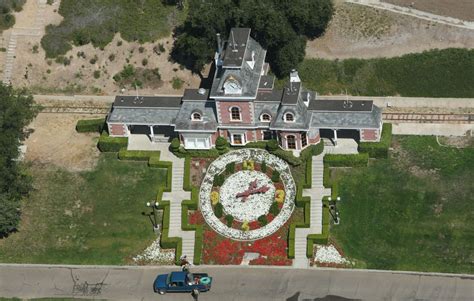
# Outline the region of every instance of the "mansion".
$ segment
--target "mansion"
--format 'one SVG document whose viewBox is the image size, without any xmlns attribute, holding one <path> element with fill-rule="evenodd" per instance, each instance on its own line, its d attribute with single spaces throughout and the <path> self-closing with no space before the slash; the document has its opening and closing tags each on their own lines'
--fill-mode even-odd
<svg viewBox="0 0 474 301">
<path fill-rule="evenodd" d="M 109 135 L 116 137 L 126 137 L 133 134 L 147 134 L 153 142 L 164 142 L 178 136 L 185 149 L 209 149 L 213 147 L 218 136 L 225 137 L 231 145 L 244 145 L 248 142 L 277 139 L 282 149 L 300 150 L 312 144 L 317 144 L 326 134 L 337 143 L 338 133 L 349 132 L 360 141 L 379 141 L 382 127 L 382 110 L 371 101 L 325 100 L 318 99 L 316 92 L 305 89 L 296 71 L 292 71 L 288 81 L 283 89 L 276 89 L 275 84 L 275 77 L 269 74 L 269 65 L 265 62 L 266 52 L 250 35 L 251 30 L 247 28 L 233 28 L 226 43 L 222 42 L 218 34 L 218 45 L 215 60 L 216 69 L 210 89 L 186 89 L 183 96 L 117 96 L 107 119 Z"/>
</svg>

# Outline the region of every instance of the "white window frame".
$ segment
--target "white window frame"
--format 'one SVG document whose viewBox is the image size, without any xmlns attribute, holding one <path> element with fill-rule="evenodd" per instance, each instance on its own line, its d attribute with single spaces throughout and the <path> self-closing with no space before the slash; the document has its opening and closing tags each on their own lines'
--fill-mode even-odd
<svg viewBox="0 0 474 301">
<path fill-rule="evenodd" d="M 191 115 L 191 120 L 194 121 L 202 121 L 202 115 L 198 112 L 193 112 Z M 198 115 L 199 117 L 200 118 L 195 118 L 195 115 Z"/>
<path fill-rule="evenodd" d="M 286 112 L 284 115 L 284 121 L 287 122 L 295 122 L 295 116 L 294 114 L 290 112 Z M 287 117 L 289 115 L 291 115 L 293 120 L 288 120 Z"/>
<path fill-rule="evenodd" d="M 233 122 L 241 122 L 242 120 L 242 111 L 240 107 L 236 106 L 233 106 L 229 108 L 229 113 L 230 121 Z M 239 117 L 239 119 L 233 119 L 232 112 L 232 111 L 234 108 L 238 109 Z"/>
<path fill-rule="evenodd" d="M 246 134 L 244 133 L 231 133 L 230 137 L 231 139 L 231 144 L 234 145 L 245 145 L 246 143 Z M 240 135 L 241 137 L 241 139 L 242 143 L 240 144 L 235 144 L 234 141 L 234 135 Z"/>
<path fill-rule="evenodd" d="M 271 122 L 272 116 L 270 114 L 266 113 L 262 113 L 260 116 L 260 121 L 263 122 Z M 269 118 L 268 120 L 264 120 L 263 117 L 265 115 L 269 117 Z"/>
</svg>

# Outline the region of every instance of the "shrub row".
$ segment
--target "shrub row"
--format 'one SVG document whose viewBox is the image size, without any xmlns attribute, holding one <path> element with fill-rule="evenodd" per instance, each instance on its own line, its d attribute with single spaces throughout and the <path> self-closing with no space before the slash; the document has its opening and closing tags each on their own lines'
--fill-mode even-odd
<svg viewBox="0 0 474 301">
<path fill-rule="evenodd" d="M 328 154 L 324 156 L 324 164 L 329 166 L 332 167 L 360 167 L 367 166 L 369 155 L 366 153 L 362 153 L 360 154 L 352 154 L 348 155 L 338 154 Z"/>
<path fill-rule="evenodd" d="M 101 133 L 104 128 L 105 124 L 105 119 L 103 118 L 99 118 L 101 119 L 78 120 L 78 121 L 76 125 L 76 131 L 80 133 L 91 132 L 96 132 Z"/>
<path fill-rule="evenodd" d="M 392 137 L 392 124 L 388 123 L 384 123 L 382 130 L 381 138 L 379 142 L 360 142 L 358 148 L 359 152 L 364 153 L 368 153 L 371 158 L 388 158 L 388 151 L 391 145 Z"/>
<path fill-rule="evenodd" d="M 198 210 L 198 200 L 199 190 L 197 187 L 193 187 L 191 191 L 191 200 L 187 200 L 182 202 L 181 207 L 182 208 L 181 213 L 181 224 L 182 230 L 187 231 L 195 231 L 195 235 L 194 254 L 193 263 L 197 265 L 201 263 L 202 252 L 203 238 L 203 225 L 190 225 L 188 219 L 188 210 Z"/>
<path fill-rule="evenodd" d="M 187 191 L 191 191 L 192 188 L 190 176 L 191 166 L 191 158 L 188 156 L 185 157 L 184 168 L 184 173 L 183 186 L 183 190 Z"/>
<path fill-rule="evenodd" d="M 126 148 L 128 144 L 128 138 L 126 137 L 110 137 L 108 133 L 105 131 L 103 131 L 99 139 L 98 143 L 98 147 L 101 152 L 117 152 L 121 149 L 125 147 Z"/>
<path fill-rule="evenodd" d="M 307 258 L 311 258 L 313 256 L 314 244 L 326 244 L 328 243 L 329 235 L 329 228 L 330 222 L 329 207 L 328 200 L 325 196 L 325 198 L 323 198 L 323 202 L 322 233 L 320 234 L 311 234 L 307 236 L 307 247 L 306 254 Z"/>
<path fill-rule="evenodd" d="M 207 150 L 187 150 L 183 148 L 185 147 L 179 146 L 178 150 L 172 149 L 170 146 L 170 151 L 176 156 L 179 158 L 193 157 L 210 158 L 216 158 L 220 156 L 219 152 L 214 148 Z"/>
<path fill-rule="evenodd" d="M 147 151 L 129 150 L 125 149 L 127 148 L 122 148 L 119 152 L 117 157 L 121 160 L 142 161 L 149 161 L 151 157 L 154 157 L 153 164 L 155 164 L 155 161 L 159 161 L 160 153 L 160 151 Z"/>
</svg>

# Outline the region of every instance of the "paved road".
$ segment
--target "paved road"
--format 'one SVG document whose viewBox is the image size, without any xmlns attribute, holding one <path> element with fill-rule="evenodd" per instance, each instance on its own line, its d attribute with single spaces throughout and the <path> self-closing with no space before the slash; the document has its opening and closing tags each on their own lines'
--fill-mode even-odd
<svg viewBox="0 0 474 301">
<path fill-rule="evenodd" d="M 319 269 L 263 268 L 239 267 L 199 267 L 194 270 L 208 272 L 215 278 L 211 292 L 201 294 L 198 300 L 260 300 L 287 300 L 291 301 L 304 300 L 428 300 L 474 300 L 474 275 L 449 275 L 394 272 Z M 28 298 L 37 297 L 76 297 L 119 300 L 194 300 L 189 294 L 179 294 L 160 296 L 152 292 L 152 283 L 157 273 L 164 273 L 177 269 L 173 267 L 103 267 L 69 266 L 6 265 L 0 265 L 0 296 Z"/>
</svg>

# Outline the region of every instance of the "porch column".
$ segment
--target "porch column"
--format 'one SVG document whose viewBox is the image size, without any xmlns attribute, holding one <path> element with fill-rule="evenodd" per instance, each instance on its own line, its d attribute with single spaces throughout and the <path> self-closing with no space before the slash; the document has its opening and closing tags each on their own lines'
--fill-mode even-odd
<svg viewBox="0 0 474 301">
<path fill-rule="evenodd" d="M 154 132 L 153 125 L 151 125 L 150 128 L 150 135 L 151 141 L 153 144 L 154 140 Z"/>
<path fill-rule="evenodd" d="M 337 130 L 335 129 L 333 130 L 334 134 L 334 143 L 336 147 L 337 145 Z"/>
</svg>

